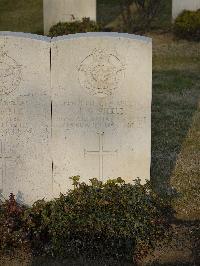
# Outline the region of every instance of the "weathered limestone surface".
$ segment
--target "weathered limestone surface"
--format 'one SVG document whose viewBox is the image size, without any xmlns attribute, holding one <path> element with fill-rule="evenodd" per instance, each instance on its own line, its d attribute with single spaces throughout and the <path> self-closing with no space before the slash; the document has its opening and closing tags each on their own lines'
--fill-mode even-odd
<svg viewBox="0 0 200 266">
<path fill-rule="evenodd" d="M 176 19 L 177 16 L 184 10 L 189 10 L 194 11 L 200 9 L 200 0 L 173 0 L 172 3 L 172 18 L 175 19 Z"/>
<path fill-rule="evenodd" d="M 109 33 L 90 33 L 72 35 L 52 39 L 52 73 L 51 77 L 53 106 L 53 124 L 52 128 L 53 140 L 53 150 L 54 166 L 53 170 L 54 186 L 54 193 L 64 192 L 72 184 L 67 178 L 74 175 L 80 175 L 86 183 L 91 178 L 95 177 L 105 181 L 109 178 L 123 177 L 128 183 L 139 176 L 143 181 L 150 178 L 151 138 L 151 101 L 152 89 L 151 85 L 152 79 L 152 45 L 150 39 L 133 35 Z"/>
<path fill-rule="evenodd" d="M 96 0 L 43 0 L 43 5 L 44 27 L 44 34 L 48 34 L 50 27 L 58 23 L 59 22 L 64 22 L 69 21 L 80 20 L 84 17 L 90 17 L 92 21 L 93 20 L 96 21 Z"/>
<path fill-rule="evenodd" d="M 0 189 L 3 196 L 7 198 L 12 191 L 17 197 L 17 200 L 31 203 L 36 200 L 44 197 L 48 197 L 52 195 L 51 160 L 50 153 L 51 121 L 50 66 L 50 39 L 29 34 L 2 32 L 0 35 Z"/>
</svg>

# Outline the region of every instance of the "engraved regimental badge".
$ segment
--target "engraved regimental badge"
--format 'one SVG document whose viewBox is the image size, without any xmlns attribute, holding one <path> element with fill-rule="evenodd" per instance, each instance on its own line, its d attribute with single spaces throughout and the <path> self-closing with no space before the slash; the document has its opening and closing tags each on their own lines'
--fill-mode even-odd
<svg viewBox="0 0 200 266">
<path fill-rule="evenodd" d="M 10 57 L 4 49 L 4 47 L 0 46 L 0 91 L 0 95 L 7 95 L 14 91 L 19 85 L 21 80 L 21 67 L 15 60 Z"/>
<path fill-rule="evenodd" d="M 105 97 L 111 95 L 118 88 L 124 74 L 124 66 L 118 57 L 114 54 L 105 50 L 95 49 L 92 53 L 85 58 L 80 65 L 78 70 L 79 72 L 79 80 L 81 87 L 87 90 L 90 95 L 98 97 Z"/>
</svg>

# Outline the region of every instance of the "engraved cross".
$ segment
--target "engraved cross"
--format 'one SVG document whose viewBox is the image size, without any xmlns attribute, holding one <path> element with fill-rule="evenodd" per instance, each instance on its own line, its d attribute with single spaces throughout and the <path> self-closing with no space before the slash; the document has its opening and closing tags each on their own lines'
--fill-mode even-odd
<svg viewBox="0 0 200 266">
<path fill-rule="evenodd" d="M 3 143 L 0 139 L 0 183 L 1 181 L 0 186 L 0 188 L 3 189 L 3 185 L 4 179 L 6 176 L 7 164 L 7 160 L 11 159 L 12 157 L 8 154 L 6 154 L 6 150 L 5 143 L 3 145 Z"/>
<path fill-rule="evenodd" d="M 99 132 L 101 133 L 97 133 L 99 138 L 99 148 L 98 150 L 94 150 L 88 151 L 85 149 L 84 152 L 85 156 L 86 154 L 90 154 L 97 155 L 99 158 L 99 179 L 103 180 L 104 174 L 104 156 L 108 155 L 112 155 L 117 153 L 119 151 L 117 150 L 112 151 L 106 150 L 104 150 L 104 132 Z"/>
</svg>

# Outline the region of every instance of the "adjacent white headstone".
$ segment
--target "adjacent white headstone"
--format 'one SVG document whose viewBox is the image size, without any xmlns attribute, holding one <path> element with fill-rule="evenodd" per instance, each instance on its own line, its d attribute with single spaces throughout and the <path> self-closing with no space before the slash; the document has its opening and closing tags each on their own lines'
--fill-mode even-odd
<svg viewBox="0 0 200 266">
<path fill-rule="evenodd" d="M 89 17 L 92 20 L 96 21 L 96 0 L 43 0 L 44 28 L 44 34 L 48 34 L 49 30 L 51 27 L 59 22 L 65 22 L 69 21 L 70 22 L 76 20 L 80 20 L 85 17 Z"/>
<path fill-rule="evenodd" d="M 40 37 L 29 34 L 22 34 L 3 32 L 0 35 L 0 187 L 1 193 L 6 199 L 11 192 L 15 194 L 18 201 L 29 203 L 52 195 L 52 172 L 50 150 L 49 144 L 51 135 L 51 111 L 50 76 L 50 39 L 45 37 Z"/>
<path fill-rule="evenodd" d="M 88 182 L 90 178 L 98 178 L 105 181 L 109 178 L 121 177 L 130 183 L 137 177 L 141 178 L 143 182 L 150 177 L 151 139 L 151 106 L 152 84 L 152 46 L 151 39 L 127 34 L 88 33 L 72 35 L 58 38 L 53 38 L 51 51 L 52 73 L 51 77 L 53 106 L 53 123 L 52 127 L 53 145 L 53 185 L 55 194 L 66 191 L 71 185 L 70 176 L 80 175 L 83 181 Z"/>
<path fill-rule="evenodd" d="M 200 0 L 173 0 L 172 3 L 172 18 L 175 19 L 176 19 L 177 16 L 184 10 L 196 11 L 196 10 L 200 9 Z"/>
</svg>

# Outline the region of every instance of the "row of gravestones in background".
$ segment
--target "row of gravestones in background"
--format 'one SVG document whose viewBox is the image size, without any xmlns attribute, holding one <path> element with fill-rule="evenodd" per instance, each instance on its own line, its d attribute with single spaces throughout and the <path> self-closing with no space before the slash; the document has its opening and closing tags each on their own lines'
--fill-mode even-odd
<svg viewBox="0 0 200 266">
<path fill-rule="evenodd" d="M 96 0 L 43 0 L 44 27 L 44 33 L 48 35 L 50 27 L 60 22 L 64 22 L 69 21 L 69 22 L 82 19 L 83 17 L 87 17 L 92 20 L 96 21 Z M 184 10 L 189 10 L 194 11 L 200 8 L 200 0 L 172 0 L 172 18 L 174 19 Z"/>
<path fill-rule="evenodd" d="M 0 34 L 0 147 L 0 187 L 5 198 L 12 192 L 16 195 L 18 200 L 31 203 L 38 199 L 55 197 L 71 187 L 70 176 L 79 175 L 87 182 L 92 177 L 103 179 L 121 176 L 127 183 L 138 177 L 143 181 L 150 178 L 151 138 L 152 53 L 151 39 L 128 34 L 100 33 L 80 34 L 55 38 L 50 38 L 28 34 L 12 33 L 5 32 Z"/>
</svg>

